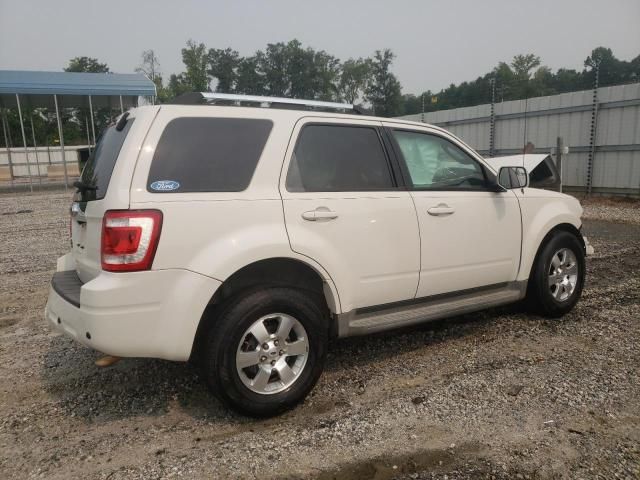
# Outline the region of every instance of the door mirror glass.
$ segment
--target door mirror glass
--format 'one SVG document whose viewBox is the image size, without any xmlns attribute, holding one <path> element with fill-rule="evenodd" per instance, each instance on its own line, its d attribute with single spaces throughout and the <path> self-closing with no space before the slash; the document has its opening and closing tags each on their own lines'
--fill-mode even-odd
<svg viewBox="0 0 640 480">
<path fill-rule="evenodd" d="M 499 173 L 498 178 L 498 182 L 500 186 L 506 189 L 514 189 L 527 187 L 529 183 L 529 177 L 525 167 L 501 167 Z"/>
</svg>

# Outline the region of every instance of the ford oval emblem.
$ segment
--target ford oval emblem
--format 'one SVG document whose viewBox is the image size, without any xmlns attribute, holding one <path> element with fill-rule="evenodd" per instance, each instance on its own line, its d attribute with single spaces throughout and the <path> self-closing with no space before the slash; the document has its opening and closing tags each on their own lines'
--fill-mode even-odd
<svg viewBox="0 0 640 480">
<path fill-rule="evenodd" d="M 161 180 L 157 181 L 154 181 L 150 186 L 151 189 L 159 192 L 163 192 L 174 191 L 180 188 L 179 182 L 172 180 Z"/>
</svg>

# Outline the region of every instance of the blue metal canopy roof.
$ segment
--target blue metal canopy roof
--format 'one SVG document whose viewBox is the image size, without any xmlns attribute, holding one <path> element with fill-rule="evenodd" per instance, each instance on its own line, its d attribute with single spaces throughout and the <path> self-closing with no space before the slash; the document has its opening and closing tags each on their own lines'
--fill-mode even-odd
<svg viewBox="0 0 640 480">
<path fill-rule="evenodd" d="M 0 94 L 34 94 L 51 95 L 55 94 L 64 95 L 92 95 L 152 96 L 156 96 L 156 88 L 153 82 L 141 74 L 89 73 L 31 71 L 0 70 Z"/>
</svg>

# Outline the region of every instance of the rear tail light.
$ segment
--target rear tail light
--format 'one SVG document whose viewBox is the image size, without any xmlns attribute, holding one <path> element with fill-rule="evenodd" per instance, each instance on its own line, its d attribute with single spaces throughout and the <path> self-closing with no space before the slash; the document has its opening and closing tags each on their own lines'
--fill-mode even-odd
<svg viewBox="0 0 640 480">
<path fill-rule="evenodd" d="M 103 221 L 101 245 L 101 262 L 103 271 L 124 272 L 150 270 L 158 244 L 162 223 L 162 213 L 157 210 L 123 210 L 121 211 L 107 211 L 104 216 Z"/>
</svg>

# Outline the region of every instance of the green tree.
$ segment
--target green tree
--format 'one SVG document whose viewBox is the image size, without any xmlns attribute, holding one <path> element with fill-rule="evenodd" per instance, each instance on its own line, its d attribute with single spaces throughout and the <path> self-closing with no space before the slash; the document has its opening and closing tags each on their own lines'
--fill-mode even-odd
<svg viewBox="0 0 640 480">
<path fill-rule="evenodd" d="M 264 52 L 260 51 L 256 53 L 257 66 L 264 79 L 264 83 L 265 93 L 274 96 L 284 96 L 288 93 L 289 85 L 289 81 L 287 73 L 289 69 L 289 56 L 284 43 L 279 43 L 275 44 L 268 44 Z"/>
<path fill-rule="evenodd" d="M 207 72 L 207 52 L 204 43 L 197 43 L 190 39 L 187 43 L 186 47 L 182 49 L 182 59 L 186 69 L 183 76 L 180 80 L 184 86 L 188 87 L 191 91 L 202 92 L 209 91 L 209 86 L 210 78 Z"/>
<path fill-rule="evenodd" d="M 596 47 L 585 60 L 584 65 L 587 70 L 585 73 L 590 80 L 590 86 L 592 85 L 596 66 L 599 64 L 599 86 L 607 86 L 630 81 L 631 77 L 629 69 L 629 62 L 621 61 L 615 57 L 611 49 L 604 47 Z"/>
<path fill-rule="evenodd" d="M 324 51 L 314 51 L 311 49 L 307 49 L 309 55 L 312 56 L 312 62 L 307 73 L 311 80 L 311 87 L 309 92 L 312 96 L 307 98 L 313 98 L 328 101 L 335 100 L 338 96 L 338 88 L 337 84 L 340 77 L 340 60 Z"/>
<path fill-rule="evenodd" d="M 402 109 L 402 104 L 401 85 L 394 74 L 389 70 L 395 56 L 389 48 L 382 50 L 377 50 L 371 63 L 371 80 L 366 89 L 366 98 L 370 103 L 376 115 L 389 117 L 398 115 Z"/>
<path fill-rule="evenodd" d="M 516 77 L 517 78 L 522 80 L 524 79 L 528 80 L 530 78 L 530 74 L 531 70 L 541 65 L 540 57 L 533 54 L 520 54 L 514 56 L 511 62 L 511 66 Z"/>
<path fill-rule="evenodd" d="M 109 73 L 109 69 L 106 63 L 101 63 L 95 58 L 83 56 L 79 57 L 72 58 L 69 62 L 68 66 L 63 70 L 66 72 L 78 72 L 101 73 Z"/>
<path fill-rule="evenodd" d="M 229 48 L 224 49 L 209 49 L 207 57 L 209 68 L 207 73 L 218 81 L 216 88 L 216 92 L 229 93 L 234 92 L 237 79 L 237 70 L 239 66 L 240 60 L 238 52 Z"/>
<path fill-rule="evenodd" d="M 316 51 L 311 48 L 303 48 L 301 43 L 294 39 L 287 43 L 268 44 L 264 51 L 258 51 L 255 56 L 256 70 L 261 78 L 265 94 L 275 96 L 286 96 L 294 98 L 320 99 L 329 100 L 337 97 L 337 82 L 339 77 L 340 61 L 336 58 L 324 51 Z"/>
<path fill-rule="evenodd" d="M 187 79 L 184 73 L 178 74 L 171 74 L 169 80 L 168 86 L 169 96 L 171 98 L 190 92 L 195 91 Z"/>
<path fill-rule="evenodd" d="M 402 97 L 402 104 L 403 106 L 402 111 L 402 115 L 418 114 L 422 112 L 422 95 L 407 94 L 403 94 Z"/>
<path fill-rule="evenodd" d="M 236 79 L 235 90 L 237 93 L 251 95 L 265 95 L 265 81 L 264 77 L 259 70 L 258 60 L 256 56 L 242 58 L 238 61 L 238 65 L 236 73 Z"/>
<path fill-rule="evenodd" d="M 364 93 L 371 78 L 371 59 L 357 58 L 359 59 L 350 59 L 342 63 L 338 87 L 339 97 L 349 103 L 355 103 Z"/>
</svg>

